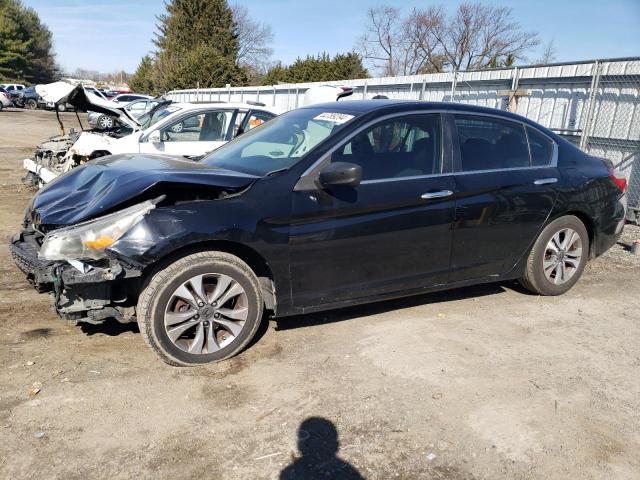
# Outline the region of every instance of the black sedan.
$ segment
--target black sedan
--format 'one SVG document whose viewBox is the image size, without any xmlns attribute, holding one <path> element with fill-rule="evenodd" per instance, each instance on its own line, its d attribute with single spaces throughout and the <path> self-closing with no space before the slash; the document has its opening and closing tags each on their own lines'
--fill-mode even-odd
<svg viewBox="0 0 640 480">
<path fill-rule="evenodd" d="M 528 119 L 498 110 L 453 104 L 374 100 L 322 104 L 292 111 L 244 134 L 199 162 L 164 156 L 133 155 L 105 157 L 73 170 L 41 190 L 28 210 L 22 230 L 11 242 L 17 264 L 40 291 L 50 291 L 56 311 L 64 318 L 96 323 L 112 316 L 121 321 L 137 321 L 146 341 L 163 360 L 174 365 L 191 365 L 222 360 L 239 352 L 252 339 L 265 312 L 278 317 L 481 283 L 518 279 L 528 290 L 545 296 L 565 293 L 578 281 L 588 259 L 603 253 L 615 243 L 623 228 L 626 207 L 625 184 L 607 161 L 586 155 L 564 139 Z"/>
</svg>

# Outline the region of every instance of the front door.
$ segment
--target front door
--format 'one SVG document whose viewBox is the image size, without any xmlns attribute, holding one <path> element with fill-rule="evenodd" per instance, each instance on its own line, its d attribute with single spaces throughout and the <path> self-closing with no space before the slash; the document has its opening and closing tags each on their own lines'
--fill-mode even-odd
<svg viewBox="0 0 640 480">
<path fill-rule="evenodd" d="M 418 114 L 391 118 L 364 129 L 336 149 L 326 162 L 349 162 L 362 166 L 362 183 L 356 187 L 336 187 L 329 190 L 314 186 L 294 190 L 293 197 L 290 242 L 292 293 L 294 305 L 301 307 L 344 301 L 398 291 L 406 291 L 446 282 L 448 276 L 455 192 L 454 177 L 446 172 L 451 158 L 451 143 L 443 140 L 443 123 L 440 114 Z M 316 175 L 321 166 L 308 175 Z"/>
<path fill-rule="evenodd" d="M 554 143 L 538 130 L 520 123 L 483 115 L 455 115 L 455 128 L 460 146 L 455 178 L 458 192 L 453 238 L 450 282 L 507 274 L 528 249 L 549 216 L 557 196 L 555 188 L 559 173 L 554 161 Z"/>
<path fill-rule="evenodd" d="M 183 116 L 165 125 L 160 128 L 161 143 L 144 142 L 140 144 L 141 153 L 156 153 L 187 156 L 199 156 L 210 152 L 223 145 L 229 140 L 234 111 L 230 110 L 210 110 L 195 112 L 189 115 Z"/>
</svg>

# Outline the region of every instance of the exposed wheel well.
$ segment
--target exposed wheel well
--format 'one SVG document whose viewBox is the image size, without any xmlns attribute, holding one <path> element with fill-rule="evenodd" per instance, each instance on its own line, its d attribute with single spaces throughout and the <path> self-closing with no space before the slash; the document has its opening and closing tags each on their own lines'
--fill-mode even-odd
<svg viewBox="0 0 640 480">
<path fill-rule="evenodd" d="M 219 240 L 212 240 L 188 245 L 173 251 L 153 264 L 146 268 L 143 274 L 145 284 L 149 281 L 153 274 L 182 257 L 195 253 L 205 251 L 218 251 L 231 254 L 239 258 L 247 264 L 259 279 L 262 290 L 266 308 L 275 312 L 276 306 L 275 284 L 273 273 L 264 257 L 253 249 L 243 244 L 231 241 Z"/>
</svg>

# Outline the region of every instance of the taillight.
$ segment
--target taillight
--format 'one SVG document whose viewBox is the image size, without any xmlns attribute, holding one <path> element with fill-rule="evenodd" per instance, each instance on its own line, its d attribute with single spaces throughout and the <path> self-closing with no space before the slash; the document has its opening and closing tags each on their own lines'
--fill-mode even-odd
<svg viewBox="0 0 640 480">
<path fill-rule="evenodd" d="M 612 169 L 610 170 L 609 171 L 609 175 L 614 182 L 619 188 L 623 193 L 626 190 L 627 186 L 627 181 L 626 177 Z"/>
</svg>

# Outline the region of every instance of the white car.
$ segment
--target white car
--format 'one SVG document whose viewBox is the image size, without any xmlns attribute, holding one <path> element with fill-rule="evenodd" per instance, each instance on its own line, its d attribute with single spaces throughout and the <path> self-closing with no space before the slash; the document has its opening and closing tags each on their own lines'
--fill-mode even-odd
<svg viewBox="0 0 640 480">
<path fill-rule="evenodd" d="M 0 110 L 4 109 L 3 108 L 12 106 L 12 101 L 10 96 L 9 93 L 3 92 L 5 91 L 0 91 Z"/>
<path fill-rule="evenodd" d="M 160 98 L 145 97 L 128 103 L 124 107 L 128 114 L 135 119 L 137 119 L 157 106 L 163 100 Z M 116 118 L 102 113 L 90 111 L 87 114 L 87 121 L 92 127 L 96 127 L 103 130 L 109 130 L 120 125 Z"/>
<path fill-rule="evenodd" d="M 122 104 L 127 104 L 135 100 L 146 99 L 154 98 L 148 95 L 131 93 L 126 93 L 117 95 L 111 99 L 111 101 Z"/>
<path fill-rule="evenodd" d="M 21 84 L 0 84 L 0 87 L 4 88 L 7 92 L 22 90 L 26 88 L 25 85 Z"/>
<path fill-rule="evenodd" d="M 134 153 L 152 153 L 198 157 L 214 150 L 238 135 L 277 116 L 283 110 L 256 103 L 167 103 L 136 120 L 127 112 L 124 105 L 114 108 L 112 103 L 102 100 L 78 87 L 58 85 L 63 82 L 39 88 L 38 93 L 49 101 L 70 103 L 80 110 L 93 110 L 114 116 L 124 125 L 122 134 L 87 131 L 61 138 L 52 138 L 36 149 L 33 158 L 22 161 L 32 184 L 42 186 L 67 171 L 92 159 L 107 155 Z"/>
</svg>

